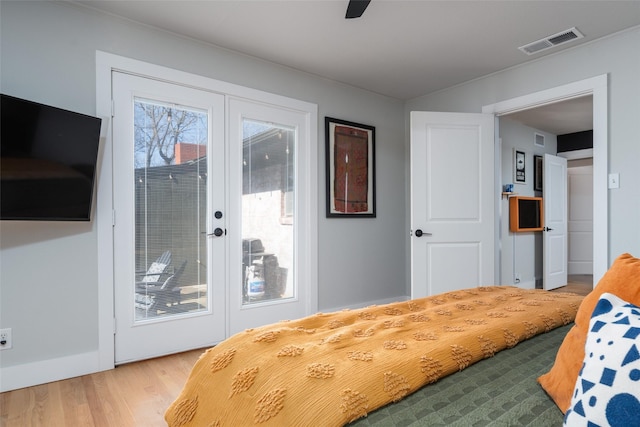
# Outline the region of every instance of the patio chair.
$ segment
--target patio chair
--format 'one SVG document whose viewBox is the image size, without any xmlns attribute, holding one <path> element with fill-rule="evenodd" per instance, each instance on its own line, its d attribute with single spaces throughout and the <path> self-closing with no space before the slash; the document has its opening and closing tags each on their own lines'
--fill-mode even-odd
<svg viewBox="0 0 640 427">
<path fill-rule="evenodd" d="M 155 315 L 159 309 L 166 309 L 175 303 L 180 303 L 180 298 L 181 290 L 179 285 L 179 281 L 186 267 L 187 262 L 185 259 L 181 264 L 173 273 L 168 276 L 164 282 L 140 282 L 136 284 L 135 305 L 136 308 L 144 311 L 145 315 Z"/>
<path fill-rule="evenodd" d="M 172 255 L 170 250 L 167 250 L 156 259 L 149 267 L 146 272 L 142 271 L 142 277 L 136 281 L 136 284 L 152 283 L 156 283 L 166 280 L 166 272 L 172 260 Z"/>
</svg>

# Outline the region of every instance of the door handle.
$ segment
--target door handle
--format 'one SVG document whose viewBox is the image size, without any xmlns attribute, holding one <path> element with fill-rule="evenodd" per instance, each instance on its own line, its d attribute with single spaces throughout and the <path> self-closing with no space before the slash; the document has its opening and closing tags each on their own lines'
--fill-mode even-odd
<svg viewBox="0 0 640 427">
<path fill-rule="evenodd" d="M 416 237 L 428 236 L 432 236 L 432 233 L 426 233 L 421 230 L 422 229 L 417 229 L 414 234 L 415 234 Z"/>
<path fill-rule="evenodd" d="M 551 228 L 545 227 L 544 226 L 543 231 L 550 231 L 554 230 Z"/>
<path fill-rule="evenodd" d="M 218 227 L 219 228 L 214 229 L 213 233 L 210 233 L 206 235 L 209 236 L 221 237 L 224 233 L 226 236 L 226 229 L 224 230 Z"/>
</svg>

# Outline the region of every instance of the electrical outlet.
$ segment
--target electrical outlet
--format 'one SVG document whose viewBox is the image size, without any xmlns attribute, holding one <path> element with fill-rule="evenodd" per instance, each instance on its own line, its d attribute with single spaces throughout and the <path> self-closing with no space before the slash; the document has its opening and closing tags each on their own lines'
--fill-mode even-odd
<svg viewBox="0 0 640 427">
<path fill-rule="evenodd" d="M 7 328 L 5 329 L 0 329 L 0 350 L 4 350 L 12 348 L 12 337 L 11 328 Z"/>
</svg>

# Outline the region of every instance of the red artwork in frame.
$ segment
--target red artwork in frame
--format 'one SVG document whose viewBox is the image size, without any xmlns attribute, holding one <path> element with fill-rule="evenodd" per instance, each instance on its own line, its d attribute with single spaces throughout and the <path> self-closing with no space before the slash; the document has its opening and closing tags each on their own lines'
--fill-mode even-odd
<svg viewBox="0 0 640 427">
<path fill-rule="evenodd" d="M 327 117 L 325 121 L 327 172 L 327 217 L 375 217 L 375 158 L 374 151 L 375 131 L 374 127 Z"/>
</svg>

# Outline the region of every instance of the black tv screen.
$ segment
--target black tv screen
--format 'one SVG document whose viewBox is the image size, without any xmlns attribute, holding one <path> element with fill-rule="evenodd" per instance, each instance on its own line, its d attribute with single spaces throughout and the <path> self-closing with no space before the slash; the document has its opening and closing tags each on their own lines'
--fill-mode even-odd
<svg viewBox="0 0 640 427">
<path fill-rule="evenodd" d="M 0 109 L 0 220 L 31 220 L 90 221 L 91 209 L 100 136 L 101 119 L 94 117 L 2 94 Z"/>
<path fill-rule="evenodd" d="M 518 210 L 519 214 L 518 223 L 519 221 L 519 228 L 524 229 L 532 229 L 541 227 L 540 214 L 540 201 L 535 199 L 527 199 L 523 198 L 518 200 L 519 208 Z"/>
</svg>

